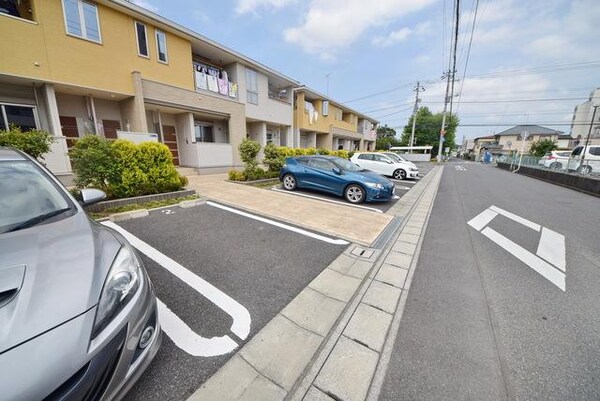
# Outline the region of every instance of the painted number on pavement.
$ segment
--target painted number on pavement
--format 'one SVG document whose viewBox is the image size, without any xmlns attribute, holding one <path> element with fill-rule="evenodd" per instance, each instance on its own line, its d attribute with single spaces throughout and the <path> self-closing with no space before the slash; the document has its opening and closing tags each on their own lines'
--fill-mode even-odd
<svg viewBox="0 0 600 401">
<path fill-rule="evenodd" d="M 114 229 L 123 235 L 133 246 L 208 299 L 232 318 L 233 322 L 230 331 L 240 339 L 245 340 L 250 332 L 251 318 L 247 309 L 232 298 L 175 261 L 133 235 L 113 222 L 108 221 L 101 223 Z M 190 355 L 206 357 L 222 355 L 230 352 L 238 347 L 238 343 L 226 334 L 220 337 L 206 338 L 197 334 L 159 299 L 157 299 L 159 321 L 164 331 L 178 347 Z"/>
<path fill-rule="evenodd" d="M 566 291 L 566 260 L 565 237 L 561 234 L 509 212 L 495 206 L 491 206 L 472 219 L 468 223 L 471 227 L 478 231 L 551 282 L 563 291 Z M 537 232 L 541 232 L 540 240 L 535 255 L 506 237 L 487 226 L 498 214 L 504 216 Z"/>
</svg>

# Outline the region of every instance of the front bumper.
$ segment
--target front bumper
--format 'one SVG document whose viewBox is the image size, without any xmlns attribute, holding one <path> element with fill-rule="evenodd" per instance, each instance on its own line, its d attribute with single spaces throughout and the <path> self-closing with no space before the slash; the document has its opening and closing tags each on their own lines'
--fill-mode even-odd
<svg viewBox="0 0 600 401">
<path fill-rule="evenodd" d="M 161 343 L 162 336 L 158 318 L 155 295 L 147 275 L 144 272 L 144 282 L 137 294 L 101 333 L 94 340 L 90 341 L 90 334 L 95 318 L 96 306 L 69 321 L 15 348 L 0 355 L 0 398 L 10 400 L 91 400 L 95 401 L 120 399 L 135 382 L 157 353 Z M 149 344 L 142 350 L 138 345 L 141 334 L 148 324 L 154 324 L 155 330 Z"/>
<path fill-rule="evenodd" d="M 388 201 L 393 198 L 395 190 L 394 186 L 389 187 L 385 187 L 382 189 L 371 188 L 367 188 L 367 195 L 366 202 Z"/>
<path fill-rule="evenodd" d="M 407 176 L 407 178 L 411 178 L 413 179 L 418 178 L 419 174 L 419 171 L 417 170 L 415 171 L 408 171 Z"/>
</svg>

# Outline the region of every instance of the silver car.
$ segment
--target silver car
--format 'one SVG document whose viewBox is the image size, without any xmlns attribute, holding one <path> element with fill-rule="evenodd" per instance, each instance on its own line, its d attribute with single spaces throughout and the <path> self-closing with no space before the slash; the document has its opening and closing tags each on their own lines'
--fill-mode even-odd
<svg viewBox="0 0 600 401">
<path fill-rule="evenodd" d="M 121 398 L 135 382 L 157 353 L 162 339 L 158 320 L 154 290 L 144 267 L 133 249 L 120 234 L 89 219 L 81 206 L 51 173 L 38 163 L 19 151 L 0 147 L 0 400 L 111 400 Z M 98 202 L 105 194 L 97 190 L 82 190 L 82 204 Z"/>
</svg>

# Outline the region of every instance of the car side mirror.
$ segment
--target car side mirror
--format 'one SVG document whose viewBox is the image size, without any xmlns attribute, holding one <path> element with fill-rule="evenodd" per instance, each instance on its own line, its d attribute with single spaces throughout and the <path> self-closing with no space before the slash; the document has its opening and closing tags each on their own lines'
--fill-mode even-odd
<svg viewBox="0 0 600 401">
<path fill-rule="evenodd" d="M 339 175 L 343 174 L 342 173 L 341 169 L 338 167 L 333 167 L 332 171 L 336 174 Z"/>
<path fill-rule="evenodd" d="M 98 189 L 92 188 L 85 188 L 80 191 L 81 199 L 80 203 L 84 206 L 88 206 L 97 203 L 106 198 L 106 193 Z"/>
</svg>

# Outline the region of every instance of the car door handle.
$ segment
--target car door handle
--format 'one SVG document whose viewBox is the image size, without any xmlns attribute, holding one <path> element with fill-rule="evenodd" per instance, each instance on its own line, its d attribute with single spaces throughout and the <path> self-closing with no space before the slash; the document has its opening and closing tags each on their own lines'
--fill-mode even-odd
<svg viewBox="0 0 600 401">
<path fill-rule="evenodd" d="M 26 268 L 24 265 L 17 266 L 6 268 L 0 268 L 0 308 L 10 302 L 18 292 L 22 286 Z"/>
</svg>

